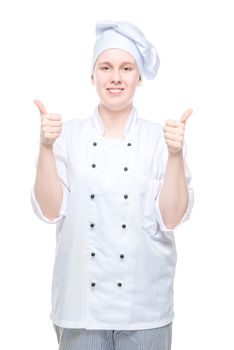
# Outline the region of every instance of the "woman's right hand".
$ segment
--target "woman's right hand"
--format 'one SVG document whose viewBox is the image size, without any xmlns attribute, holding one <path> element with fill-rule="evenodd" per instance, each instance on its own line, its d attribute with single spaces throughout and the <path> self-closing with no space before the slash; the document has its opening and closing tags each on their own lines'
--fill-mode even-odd
<svg viewBox="0 0 234 350">
<path fill-rule="evenodd" d="M 40 138 L 40 142 L 44 145 L 48 146 L 52 146 L 56 139 L 60 136 L 62 129 L 62 119 L 60 115 L 58 114 L 47 114 L 46 110 L 43 104 L 38 100 L 34 100 L 34 102 L 38 108 L 41 116 L 41 123 Z"/>
</svg>

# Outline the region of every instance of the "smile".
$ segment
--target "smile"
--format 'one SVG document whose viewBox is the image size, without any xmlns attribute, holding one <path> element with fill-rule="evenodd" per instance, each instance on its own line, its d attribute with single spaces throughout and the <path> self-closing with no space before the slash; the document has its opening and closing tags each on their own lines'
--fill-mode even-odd
<svg viewBox="0 0 234 350">
<path fill-rule="evenodd" d="M 120 95 L 124 89 L 122 88 L 107 88 L 107 92 L 108 90 L 109 94 L 114 95 Z"/>
</svg>

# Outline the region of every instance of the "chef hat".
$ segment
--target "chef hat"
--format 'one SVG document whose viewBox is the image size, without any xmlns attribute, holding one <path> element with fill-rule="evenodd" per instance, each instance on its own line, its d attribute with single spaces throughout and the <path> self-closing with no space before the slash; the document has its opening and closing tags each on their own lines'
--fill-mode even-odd
<svg viewBox="0 0 234 350">
<path fill-rule="evenodd" d="M 135 59 L 138 66 L 141 78 L 142 78 L 144 74 L 147 79 L 153 79 L 156 75 L 159 67 L 160 61 L 157 52 L 155 48 L 145 37 L 141 30 L 137 26 L 133 24 L 128 22 L 118 21 L 106 21 L 97 21 L 96 26 L 96 42 L 94 46 L 93 55 L 91 74 L 93 74 L 93 72 L 97 57 L 103 51 L 110 48 L 117 48 L 125 50 L 129 52 Z"/>
</svg>

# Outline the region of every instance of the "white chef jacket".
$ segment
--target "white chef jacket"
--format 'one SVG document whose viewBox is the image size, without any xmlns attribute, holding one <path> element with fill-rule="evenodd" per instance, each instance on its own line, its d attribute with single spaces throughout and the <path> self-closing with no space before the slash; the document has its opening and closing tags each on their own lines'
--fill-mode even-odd
<svg viewBox="0 0 234 350">
<path fill-rule="evenodd" d="M 131 330 L 160 327 L 172 322 L 174 317 L 173 302 L 173 285 L 177 256 L 173 230 L 165 226 L 159 208 L 159 195 L 163 181 L 167 156 L 167 150 L 162 125 L 139 117 L 134 104 L 124 126 L 124 137 L 115 139 L 103 136 L 104 126 L 97 107 L 91 116 L 85 119 L 73 119 L 64 122 L 62 131 L 53 146 L 57 170 L 63 189 L 63 199 L 58 217 L 51 221 L 45 217 L 35 197 L 34 185 L 31 192 L 31 201 L 33 209 L 38 217 L 46 223 L 56 224 L 56 245 L 52 286 L 52 309 L 49 317 L 60 327 L 71 328 Z M 193 190 L 190 185 L 191 173 L 185 160 L 186 152 L 184 143 L 183 149 L 186 179 L 189 193 L 189 202 L 185 215 L 175 229 L 190 217 L 193 205 Z"/>
</svg>

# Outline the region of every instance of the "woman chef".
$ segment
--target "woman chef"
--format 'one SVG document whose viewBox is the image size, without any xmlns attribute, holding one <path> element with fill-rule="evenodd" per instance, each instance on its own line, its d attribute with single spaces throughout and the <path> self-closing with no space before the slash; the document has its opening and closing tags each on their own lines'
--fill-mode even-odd
<svg viewBox="0 0 234 350">
<path fill-rule="evenodd" d="M 136 88 L 142 84 L 143 75 L 148 79 L 155 78 L 159 65 L 159 59 L 155 48 L 145 37 L 138 27 L 130 23 L 121 21 L 98 21 L 96 25 L 96 39 L 91 70 L 91 81 L 95 86 L 100 100 L 90 117 L 70 120 L 63 123 L 60 114 L 49 114 L 41 102 L 34 100 L 41 114 L 41 130 L 39 155 L 36 162 L 37 169 L 36 178 L 31 194 L 32 206 L 37 216 L 46 223 L 56 224 L 56 246 L 52 287 L 52 308 L 50 316 L 57 335 L 60 350 L 125 350 L 167 350 L 171 349 L 173 312 L 173 285 L 176 263 L 176 250 L 173 230 L 190 217 L 193 205 L 193 190 L 190 186 L 191 174 L 185 160 L 186 154 L 184 140 L 185 124 L 192 111 L 188 110 L 177 120 L 167 120 L 164 126 L 140 117 L 133 103 L 133 98 Z"/>
</svg>

